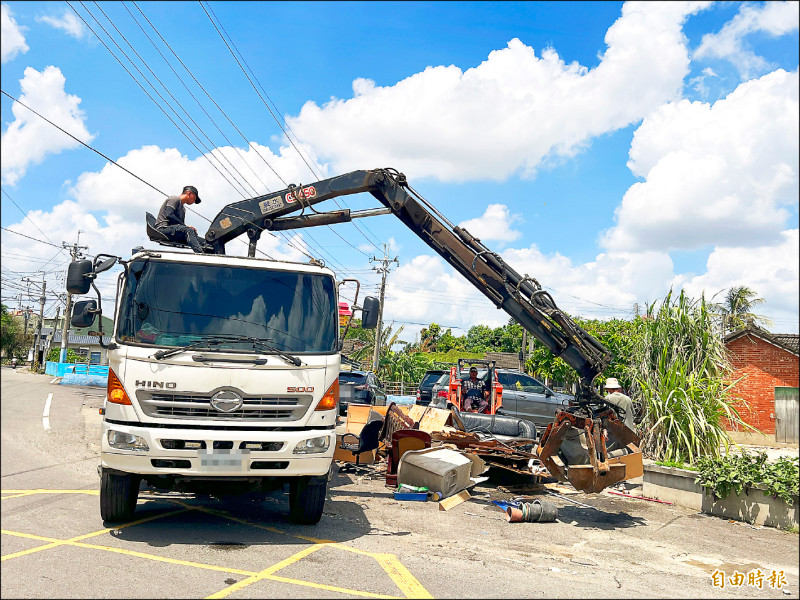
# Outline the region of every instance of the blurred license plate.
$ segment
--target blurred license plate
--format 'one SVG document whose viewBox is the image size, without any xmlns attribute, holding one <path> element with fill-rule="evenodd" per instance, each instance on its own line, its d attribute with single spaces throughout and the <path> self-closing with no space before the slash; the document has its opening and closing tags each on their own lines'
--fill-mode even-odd
<svg viewBox="0 0 800 600">
<path fill-rule="evenodd" d="M 220 449 L 216 450 L 199 450 L 200 462 L 201 470 L 213 471 L 241 470 L 245 456 L 249 454 L 249 450 L 225 450 Z"/>
</svg>

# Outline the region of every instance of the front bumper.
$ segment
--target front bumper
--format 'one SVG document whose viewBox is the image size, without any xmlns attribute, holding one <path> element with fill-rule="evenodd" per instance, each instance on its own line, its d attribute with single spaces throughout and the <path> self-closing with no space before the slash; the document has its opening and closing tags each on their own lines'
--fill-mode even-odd
<svg viewBox="0 0 800 600">
<path fill-rule="evenodd" d="M 294 431 L 288 429 L 276 431 L 245 431 L 171 429 L 113 424 L 104 421 L 101 440 L 101 463 L 103 467 L 129 473 L 148 475 L 175 475 L 191 477 L 220 477 L 317 476 L 327 474 L 332 461 L 336 442 L 335 430 L 329 429 Z M 107 432 L 111 429 L 139 436 L 146 441 L 150 451 L 119 450 L 109 446 Z M 293 450 L 299 442 L 312 438 L 325 436 L 329 438 L 329 447 L 323 454 L 294 454 Z M 172 449 L 164 447 L 164 440 L 173 440 L 204 443 L 205 449 Z M 271 450 L 242 449 L 241 445 L 248 442 L 282 442 L 280 449 Z"/>
</svg>

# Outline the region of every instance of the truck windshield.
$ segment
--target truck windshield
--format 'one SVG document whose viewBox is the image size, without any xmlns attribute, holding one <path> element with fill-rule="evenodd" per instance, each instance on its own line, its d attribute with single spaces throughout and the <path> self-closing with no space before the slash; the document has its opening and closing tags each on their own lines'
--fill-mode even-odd
<svg viewBox="0 0 800 600">
<path fill-rule="evenodd" d="M 159 346 L 180 347 L 194 344 L 199 348 L 203 339 L 212 336 L 242 336 L 264 340 L 279 350 L 294 353 L 333 353 L 337 349 L 338 319 L 333 278 L 327 275 L 227 266 L 191 265 L 150 260 L 133 262 L 130 266 L 121 300 L 118 334 L 120 341 Z M 213 344 L 214 349 L 254 351 L 254 343 L 232 339 Z"/>
</svg>

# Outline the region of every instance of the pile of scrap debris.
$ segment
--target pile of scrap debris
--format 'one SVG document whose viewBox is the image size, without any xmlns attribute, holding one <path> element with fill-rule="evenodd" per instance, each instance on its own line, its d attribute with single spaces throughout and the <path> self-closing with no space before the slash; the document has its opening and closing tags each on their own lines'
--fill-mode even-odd
<svg viewBox="0 0 800 600">
<path fill-rule="evenodd" d="M 406 406 L 393 403 L 385 407 L 350 404 L 344 434 L 339 436 L 334 460 L 361 465 L 375 465 L 370 472 L 385 478 L 387 487 L 397 488 L 396 498 L 403 500 L 440 500 L 440 510 L 447 510 L 470 497 L 467 488 L 488 478 L 480 476 L 489 469 L 529 477 L 529 485 L 541 487 L 543 481 L 567 480 L 561 468 L 549 470 L 541 458 L 542 447 L 537 444 L 535 429 L 529 422 L 515 423 L 518 419 L 496 415 L 477 415 L 416 405 Z M 520 498 L 500 507 L 508 511 L 507 519 L 512 522 L 554 520 L 552 508 L 537 501 L 529 505 Z M 635 466 L 624 463 L 624 457 L 605 459 L 613 465 L 624 464 L 623 473 L 626 479 L 640 475 Z M 375 439 L 362 439 L 372 435 Z"/>
</svg>

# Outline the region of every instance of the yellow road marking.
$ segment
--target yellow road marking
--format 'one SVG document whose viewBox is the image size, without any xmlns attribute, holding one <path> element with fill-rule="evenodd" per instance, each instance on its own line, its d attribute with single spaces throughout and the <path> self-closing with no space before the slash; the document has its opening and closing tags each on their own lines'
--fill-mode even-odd
<svg viewBox="0 0 800 600">
<path fill-rule="evenodd" d="M 234 517 L 222 512 L 202 507 L 194 507 L 179 501 L 173 501 L 179 505 L 254 527 L 312 542 L 319 546 L 328 546 L 374 558 L 381 566 L 400 589 L 409 598 L 434 598 L 411 573 L 400 562 L 395 555 L 369 552 L 350 547 L 330 540 L 323 540 L 285 532 L 275 528 L 256 524 Z M 224 597 L 236 590 L 225 590 L 218 592 L 225 596 L 209 596 L 209 598 Z M 244 582 L 239 582 L 230 587 L 238 586 Z M 324 586 L 323 589 L 332 589 Z M 246 585 L 254 582 L 250 581 Z"/>
<path fill-rule="evenodd" d="M 353 595 L 375 598 L 393 598 L 397 597 L 281 577 L 273 574 L 312 553 L 327 546 L 375 558 L 407 598 L 433 598 L 420 583 L 400 562 L 395 555 L 367 552 L 329 540 L 319 539 L 283 531 L 276 528 L 257 524 L 209 508 L 192 506 L 178 500 L 166 499 L 184 508 L 160 515 L 155 515 L 111 528 L 104 529 L 63 540 L 5 530 L 0 532 L 9 535 L 49 542 L 44 545 L 0 557 L 2 561 L 59 546 L 68 545 L 101 550 L 163 562 L 242 575 L 247 578 L 212 595 L 207 598 L 223 598 L 253 583 L 265 579 Z M 254 572 L 169 558 L 128 550 L 79 542 L 85 539 L 146 522 L 182 513 L 190 510 L 195 510 L 253 527 L 314 543 L 315 544 L 258 573 Z M 1 498 L 6 499 L 38 494 L 81 494 L 98 495 L 100 490 L 54 490 L 36 489 L 32 490 L 0 490 L 0 493 L 15 494 Z"/>
<path fill-rule="evenodd" d="M 429 599 L 433 597 L 409 571 L 400 562 L 395 555 L 389 554 L 376 554 L 375 558 L 404 594 L 408 598 L 422 598 Z"/>
<path fill-rule="evenodd" d="M 403 597 L 386 595 L 332 586 L 288 578 L 274 575 L 264 576 L 264 579 L 269 580 L 315 588 L 330 591 L 338 592 L 347 595 L 353 595 L 374 598 L 380 598 L 396 600 Z"/>
<path fill-rule="evenodd" d="M 0 498 L 3 500 L 21 497 L 32 495 L 38 493 L 35 491 L 30 491 L 26 492 L 13 495 L 7 496 Z"/>
<path fill-rule="evenodd" d="M 245 587 L 262 579 L 267 576 L 300 560 L 306 556 L 326 546 L 322 544 L 318 544 L 304 549 L 282 561 L 254 575 L 236 583 L 214 594 L 206 597 L 209 599 L 225 598 L 232 593 L 240 590 Z"/>
<path fill-rule="evenodd" d="M 85 539 L 107 533 L 113 530 L 117 530 L 151 521 L 157 519 L 185 512 L 187 510 L 178 510 L 173 512 L 150 516 L 130 523 L 123 524 L 113 528 L 107 528 L 65 540 L 55 540 L 52 538 L 43 538 L 41 539 L 51 541 L 51 543 L 15 553 L 10 554 L 0 557 L 0 561 L 4 561 L 21 556 L 48 549 L 57 546 L 70 544 Z M 16 535 L 20 537 L 31 537 L 31 534 L 21 534 L 14 532 L 4 530 L 1 532 L 10 535 Z M 37 539 L 33 536 L 32 539 Z"/>
<path fill-rule="evenodd" d="M 0 533 L 25 538 L 51 542 L 47 547 L 53 547 L 62 545 L 66 545 L 91 549 L 95 549 L 143 558 L 158 561 L 210 570 L 219 571 L 241 575 L 250 576 L 257 575 L 257 572 L 200 563 L 171 558 L 101 545 L 84 543 L 76 541 L 77 537 L 70 540 L 60 540 L 32 534 L 2 530 Z M 14 554 L 19 555 L 26 553 L 30 551 L 23 551 Z M 37 550 L 45 548 L 42 546 L 30 550 Z M 5 555 L 9 557 L 14 557 L 11 555 Z"/>
<path fill-rule="evenodd" d="M 199 511 L 253 527 L 299 539 L 317 544 L 337 544 L 332 540 L 315 538 L 298 534 L 288 533 L 273 527 L 261 525 L 232 516 L 227 513 L 203 507 L 193 506 L 177 500 L 169 500 L 172 502 L 188 509 Z"/>
<path fill-rule="evenodd" d="M 252 571 L 244 570 L 233 568 L 194 562 L 171 558 L 112 547 L 78 542 L 70 542 L 69 545 L 85 548 L 102 550 L 151 560 L 184 566 L 188 566 L 202 569 L 248 576 L 257 575 Z"/>
</svg>

